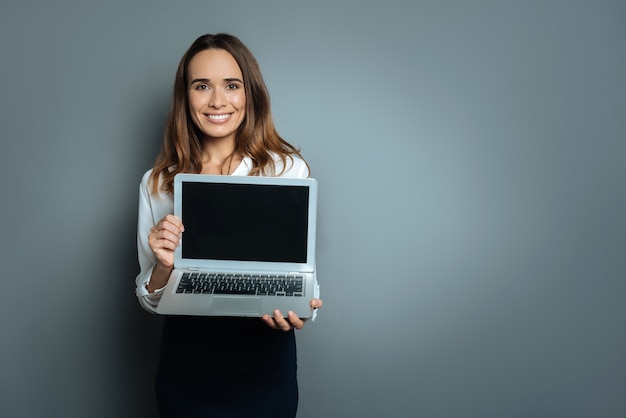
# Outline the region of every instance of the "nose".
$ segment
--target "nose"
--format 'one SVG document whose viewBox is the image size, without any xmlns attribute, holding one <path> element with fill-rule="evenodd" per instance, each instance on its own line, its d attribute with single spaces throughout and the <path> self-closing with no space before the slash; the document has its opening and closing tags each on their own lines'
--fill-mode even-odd
<svg viewBox="0 0 626 418">
<path fill-rule="evenodd" d="M 213 108 L 220 108 L 225 106 L 226 105 L 224 92 L 220 89 L 219 88 L 215 88 L 211 90 L 211 94 L 209 98 L 209 106 Z"/>
</svg>

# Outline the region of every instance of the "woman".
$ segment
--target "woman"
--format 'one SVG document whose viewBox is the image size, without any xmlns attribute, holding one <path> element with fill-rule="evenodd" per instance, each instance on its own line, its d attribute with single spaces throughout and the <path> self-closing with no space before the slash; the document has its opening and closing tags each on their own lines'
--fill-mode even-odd
<svg viewBox="0 0 626 418">
<path fill-rule="evenodd" d="M 296 177 L 308 177 L 309 169 L 299 151 L 279 136 L 272 122 L 268 93 L 255 58 L 238 38 L 226 34 L 200 36 L 182 57 L 175 77 L 173 102 L 165 130 L 163 146 L 153 168 L 144 175 L 140 187 L 138 230 L 138 252 L 141 271 L 136 280 L 138 300 L 147 311 L 154 312 L 173 267 L 174 253 L 184 229 L 182 221 L 173 215 L 173 178 L 180 172 L 228 175 L 258 175 Z M 301 329 L 305 323 L 292 312 L 285 313 L 278 311 L 260 318 L 196 317 L 164 317 L 161 348 L 156 381 L 157 400 L 162 417 L 294 417 L 297 409 L 296 352 L 294 329 Z M 322 307 L 317 284 L 315 298 L 310 301 L 313 309 Z"/>
</svg>

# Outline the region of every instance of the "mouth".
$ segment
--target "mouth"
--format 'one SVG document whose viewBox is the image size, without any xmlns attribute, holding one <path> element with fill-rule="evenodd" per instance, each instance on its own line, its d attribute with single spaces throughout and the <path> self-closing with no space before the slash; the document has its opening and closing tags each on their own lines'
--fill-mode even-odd
<svg viewBox="0 0 626 418">
<path fill-rule="evenodd" d="M 226 113 L 224 114 L 207 114 L 205 115 L 210 121 L 215 122 L 223 122 L 227 120 L 231 117 L 232 113 Z"/>
</svg>

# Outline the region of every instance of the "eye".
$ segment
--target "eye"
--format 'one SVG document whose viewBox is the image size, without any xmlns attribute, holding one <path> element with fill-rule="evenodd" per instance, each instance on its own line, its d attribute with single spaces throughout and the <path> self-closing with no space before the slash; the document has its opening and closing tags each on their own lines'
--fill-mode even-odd
<svg viewBox="0 0 626 418">
<path fill-rule="evenodd" d="M 238 84 L 232 83 L 230 85 L 229 83 L 226 87 L 227 90 L 234 90 L 239 89 L 240 86 Z"/>
<path fill-rule="evenodd" d="M 206 90 L 210 87 L 206 84 L 199 84 L 195 86 L 195 90 Z"/>
</svg>

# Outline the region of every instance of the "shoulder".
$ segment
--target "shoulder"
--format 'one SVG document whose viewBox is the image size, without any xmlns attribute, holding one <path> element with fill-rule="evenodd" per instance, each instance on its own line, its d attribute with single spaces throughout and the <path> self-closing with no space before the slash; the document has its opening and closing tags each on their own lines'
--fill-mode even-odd
<svg viewBox="0 0 626 418">
<path fill-rule="evenodd" d="M 276 168 L 276 173 L 282 173 L 278 175 L 281 177 L 296 178 L 306 178 L 310 176 L 309 168 L 305 160 L 297 155 L 291 155 L 287 156 L 284 165 L 282 160 L 279 155 L 274 154 L 273 157 L 275 162 Z"/>
<path fill-rule="evenodd" d="M 148 187 L 150 184 L 150 178 L 153 171 L 153 169 L 151 168 L 144 173 L 141 180 L 141 186 L 144 187 Z"/>
<path fill-rule="evenodd" d="M 153 169 L 151 168 L 144 173 L 141 180 L 140 187 L 142 192 L 148 195 L 150 195 L 152 190 L 153 190 L 152 186 L 153 182 L 152 181 L 152 177 Z"/>
<path fill-rule="evenodd" d="M 273 171 L 269 168 L 266 167 L 262 175 L 269 176 L 274 176 L 292 178 L 306 178 L 310 176 L 309 168 L 305 160 L 297 155 L 289 155 L 285 156 L 284 161 L 279 154 L 271 152 L 271 156 L 274 164 Z M 253 163 L 250 157 L 245 156 L 242 161 L 242 162 L 232 175 L 248 175 L 252 169 Z"/>
<path fill-rule="evenodd" d="M 169 193 L 165 192 L 159 187 L 159 192 L 154 195 L 152 186 L 153 182 L 152 177 L 153 170 L 151 169 L 143 174 L 140 186 L 140 217 L 144 216 L 153 222 L 149 225 L 153 225 L 169 213 L 173 213 L 173 197 Z M 160 179 L 158 183 L 162 183 Z"/>
<path fill-rule="evenodd" d="M 155 168 L 150 168 L 143 174 L 141 182 L 142 186 L 151 187 L 152 185 L 152 176 L 154 169 Z M 169 167 L 168 166 L 167 171 L 171 173 L 171 172 L 176 170 L 176 167 L 177 166 L 173 165 Z M 160 174 L 159 177 L 159 190 L 163 184 L 163 178 Z"/>
<path fill-rule="evenodd" d="M 146 197 L 152 198 L 156 197 L 157 198 L 161 198 L 164 193 L 161 191 L 162 181 L 159 175 L 159 184 L 157 196 L 153 196 L 153 179 L 152 175 L 153 173 L 153 169 L 149 169 L 143 174 L 140 185 L 140 189 L 142 193 L 146 195 Z"/>
</svg>

